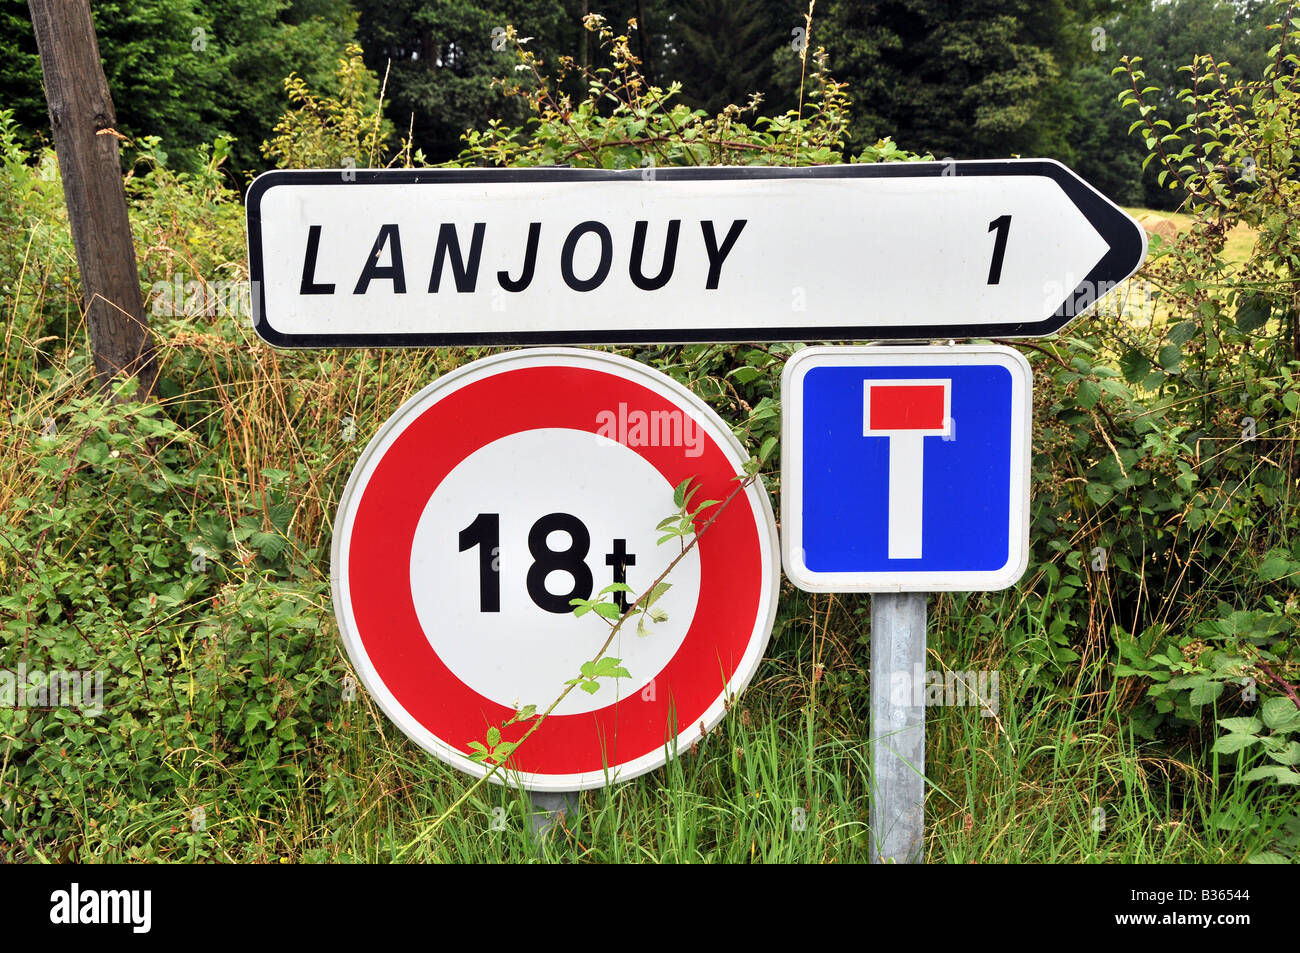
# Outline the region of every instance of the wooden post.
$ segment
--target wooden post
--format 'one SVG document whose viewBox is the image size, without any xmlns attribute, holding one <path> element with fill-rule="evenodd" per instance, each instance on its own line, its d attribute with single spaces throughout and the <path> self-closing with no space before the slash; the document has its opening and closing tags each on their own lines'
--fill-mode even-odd
<svg viewBox="0 0 1300 953">
<path fill-rule="evenodd" d="M 102 66 L 88 0 L 29 0 L 57 155 L 83 289 L 83 298 L 97 377 L 102 388 L 117 376 L 138 376 L 141 400 L 152 394 L 157 374 L 154 346 L 144 309 L 120 166 L 115 113 Z"/>
</svg>

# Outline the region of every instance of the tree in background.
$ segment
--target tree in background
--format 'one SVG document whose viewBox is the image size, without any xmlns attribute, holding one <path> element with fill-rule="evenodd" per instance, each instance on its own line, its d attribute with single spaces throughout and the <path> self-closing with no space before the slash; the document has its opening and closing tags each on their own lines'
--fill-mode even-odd
<svg viewBox="0 0 1300 953">
<path fill-rule="evenodd" d="M 682 102 L 715 115 L 727 104 L 746 104 L 755 92 L 764 94 L 765 102 L 777 97 L 771 96 L 774 67 L 773 53 L 778 47 L 790 51 L 791 35 L 778 20 L 776 6 L 768 0 L 689 0 L 675 5 L 675 11 L 667 26 L 671 75 L 682 83 Z"/>
<path fill-rule="evenodd" d="M 1116 109 L 1117 82 L 1106 65 L 1080 65 L 1070 74 L 1069 85 L 1072 95 L 1067 105 L 1067 151 L 1059 157 L 1096 188 L 1121 205 L 1134 206 L 1143 205 L 1142 166 L 1144 155 L 1141 141 L 1127 133 L 1132 120 Z"/>
<path fill-rule="evenodd" d="M 235 137 L 231 166 L 245 177 L 264 167 L 257 150 L 284 109 L 283 79 L 295 70 L 311 83 L 329 85 L 340 54 L 355 30 L 355 15 L 348 0 L 95 0 L 93 11 L 103 64 L 115 104 L 120 132 L 130 138 L 157 134 L 182 168 L 194 165 L 193 148 L 224 133 Z M 0 46 L 7 54 L 0 59 L 0 97 L 25 130 L 48 137 L 49 130 L 34 39 L 25 0 L 0 0 Z"/>
<path fill-rule="evenodd" d="M 209 60 L 196 56 L 191 47 L 199 29 L 211 37 L 212 23 L 197 13 L 191 0 L 100 0 L 92 9 L 103 66 L 116 109 L 120 130 L 132 134 L 154 133 L 164 135 L 169 144 L 206 142 L 217 130 L 210 122 L 214 114 L 215 84 L 206 74 L 212 69 Z M 25 0 L 0 0 L 0 46 L 6 53 L 0 60 L 0 97 L 25 129 L 50 136 L 32 25 Z"/>
<path fill-rule="evenodd" d="M 215 123 L 236 139 L 230 158 L 233 168 L 246 178 L 264 167 L 259 148 L 285 107 L 284 79 L 295 72 L 307 83 L 334 93 L 337 67 L 356 31 L 356 14 L 349 0 L 210 0 L 199 5 L 211 18 L 216 37 L 215 76 L 221 79 Z"/>
<path fill-rule="evenodd" d="M 1119 88 L 1111 73 L 1117 61 L 1115 27 L 1127 0 L 1070 0 L 1066 8 L 1067 21 L 1062 30 L 1062 42 L 1055 53 L 1061 76 L 1049 96 L 1048 106 L 1058 132 L 1049 155 L 1069 165 L 1089 182 L 1118 203 L 1132 206 L 1141 202 L 1141 144 L 1128 135 L 1129 120 L 1116 107 Z"/>
<path fill-rule="evenodd" d="M 41 69 L 34 34 L 26 0 L 0 0 L 0 50 L 4 51 L 0 59 L 0 102 L 22 129 L 31 132 L 48 126 L 48 113 L 41 85 Z M 102 49 L 104 41 L 101 36 L 100 43 Z"/>
<path fill-rule="evenodd" d="M 1277 36 L 1265 28 L 1287 8 L 1286 0 L 1169 0 L 1155 4 L 1148 0 L 1135 0 L 1126 4 L 1110 27 L 1114 40 L 1108 69 L 1118 66 L 1121 56 L 1140 56 L 1146 83 L 1160 90 L 1148 101 L 1157 111 L 1155 118 L 1164 119 L 1176 127 L 1183 123 L 1188 110 L 1176 97 L 1186 83 L 1186 74 L 1179 74 L 1179 68 L 1202 54 L 1211 54 L 1218 60 L 1232 63 L 1232 76 L 1261 75 L 1269 60 L 1268 51 Z M 1134 196 L 1134 203 L 1165 210 L 1176 208 L 1185 197 L 1180 190 L 1161 187 L 1156 180 L 1157 171 L 1153 164 L 1145 173 L 1139 173 L 1140 193 Z M 1134 140 L 1124 147 L 1125 156 L 1139 160 L 1147 154 L 1140 141 Z M 1114 79 L 1106 115 L 1114 117 L 1112 103 L 1124 87 L 1119 78 Z"/>
<path fill-rule="evenodd" d="M 1055 114 L 1047 107 L 1060 74 L 1058 60 L 1068 18 L 1066 0 L 830 0 L 814 12 L 813 44 L 826 46 L 834 74 L 848 86 L 855 105 L 850 148 L 858 148 L 890 135 L 907 149 L 957 158 L 1042 154 L 1062 141 Z"/>
<path fill-rule="evenodd" d="M 359 4 L 361 13 L 356 35 L 370 68 L 380 76 L 388 75 L 388 114 L 402 133 L 410 129 L 412 141 L 434 162 L 451 158 L 461 150 L 460 136 L 465 130 L 494 118 L 518 122 L 523 116 L 491 83 L 513 68 L 513 59 L 503 37 L 506 24 L 513 25 L 521 36 L 533 38 L 527 46 L 550 65 L 558 55 L 577 48 L 581 26 L 572 4 L 557 0 L 459 0 L 432 3 L 421 0 L 389 0 L 383 3 Z"/>
</svg>

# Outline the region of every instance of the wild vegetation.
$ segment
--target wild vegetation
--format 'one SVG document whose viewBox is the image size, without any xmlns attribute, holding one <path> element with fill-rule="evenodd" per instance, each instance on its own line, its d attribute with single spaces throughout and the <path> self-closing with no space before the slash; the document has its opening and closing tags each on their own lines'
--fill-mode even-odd
<svg viewBox="0 0 1300 953">
<path fill-rule="evenodd" d="M 485 350 L 275 352 L 256 339 L 238 290 L 247 278 L 242 206 L 227 174 L 231 144 L 220 138 L 177 167 L 152 137 L 136 140 L 126 178 L 141 272 L 159 348 L 159 400 L 106 402 L 95 392 L 56 161 L 6 117 L 0 123 L 0 286 L 4 295 L 0 438 L 0 669 L 103 671 L 103 706 L 0 708 L 0 851 L 7 860 L 527 860 L 535 857 L 524 796 L 508 788 L 482 787 L 429 836 L 429 829 L 466 788 L 465 778 L 416 749 L 357 688 L 335 631 L 329 592 L 329 539 L 338 496 L 363 443 L 415 390 Z M 932 861 L 1300 861 L 1300 648 L 1300 512 L 1297 180 L 1296 35 L 1280 28 L 1260 72 L 1244 75 L 1209 57 L 1189 61 L 1180 124 L 1165 118 L 1137 60 L 1117 76 L 1154 175 L 1188 195 L 1189 227 L 1168 244 L 1156 240 L 1131 313 L 1111 300 L 1053 340 L 1020 342 L 1035 371 L 1033 555 L 1025 580 L 1007 592 L 943 595 L 932 600 L 928 659 L 935 670 L 1000 672 L 1000 708 L 938 707 L 928 711 L 927 853 Z M 851 862 L 868 859 L 867 598 L 807 595 L 785 585 L 774 638 L 755 682 L 718 728 L 659 772 L 582 797 L 582 815 L 548 847 L 553 855 L 595 860 Z M 591 59 L 542 63 L 513 29 L 504 89 L 521 116 L 467 132 L 454 165 L 812 164 L 842 161 L 854 120 L 849 96 L 815 45 L 800 61 L 804 94 L 787 114 L 694 108 L 644 75 L 634 37 L 590 18 Z M 326 93 L 297 78 L 287 84 L 288 109 L 262 149 L 266 160 L 285 167 L 418 161 L 412 145 L 383 120 L 378 81 L 354 47 L 339 60 Z M 754 453 L 778 435 L 780 366 L 800 344 L 624 349 L 705 397 Z M 906 161 L 922 157 L 884 138 L 852 151 L 850 161 Z M 1224 249 L 1239 224 L 1253 239 L 1244 261 Z M 762 477 L 776 495 L 780 476 L 769 465 Z"/>
</svg>

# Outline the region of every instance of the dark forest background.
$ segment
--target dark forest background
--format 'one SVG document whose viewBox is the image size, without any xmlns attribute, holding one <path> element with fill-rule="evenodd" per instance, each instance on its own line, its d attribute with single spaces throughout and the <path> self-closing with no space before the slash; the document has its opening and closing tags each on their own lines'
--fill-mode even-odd
<svg viewBox="0 0 1300 953">
<path fill-rule="evenodd" d="M 770 116 L 798 105 L 805 0 L 203 0 L 96 0 L 92 3 L 105 67 L 123 135 L 158 135 L 178 167 L 196 161 L 194 147 L 221 134 L 234 136 L 232 167 L 245 179 L 270 165 L 259 149 L 286 107 L 283 78 L 295 71 L 314 89 L 330 94 L 337 61 L 351 39 L 363 45 L 367 64 L 386 85 L 387 116 L 434 163 L 457 154 L 462 131 L 494 117 L 520 122 L 519 104 L 491 86 L 491 78 L 514 68 L 510 50 L 493 50 L 493 29 L 512 23 L 548 66 L 565 54 L 580 62 L 591 56 L 592 35 L 581 28 L 583 14 L 600 13 L 616 28 L 635 16 L 639 25 L 632 37 L 646 76 L 663 85 L 679 80 L 685 103 L 712 111 L 762 95 L 761 111 Z M 904 149 L 951 158 L 1046 156 L 1061 159 L 1121 204 L 1171 208 L 1181 199 L 1140 168 L 1145 151 L 1116 102 L 1123 80 L 1110 74 L 1123 55 L 1142 55 L 1149 83 L 1164 91 L 1159 111 L 1176 126 L 1181 122 L 1176 67 L 1207 51 L 1256 76 L 1271 42 L 1263 27 L 1276 19 L 1275 2 L 1247 0 L 819 0 L 814 13 L 810 45 L 827 49 L 831 75 L 847 85 L 853 104 L 850 153 L 889 135 Z M 39 64 L 25 0 L 0 0 L 0 109 L 11 109 L 33 139 L 49 135 Z"/>
</svg>

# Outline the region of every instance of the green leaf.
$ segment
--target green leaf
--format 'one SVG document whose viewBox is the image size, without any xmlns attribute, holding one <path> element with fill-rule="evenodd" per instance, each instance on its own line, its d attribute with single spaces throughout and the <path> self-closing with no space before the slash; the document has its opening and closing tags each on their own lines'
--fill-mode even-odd
<svg viewBox="0 0 1300 953">
<path fill-rule="evenodd" d="M 1252 735 L 1234 733 L 1218 737 L 1213 746 L 1212 752 L 1222 754 L 1230 754 L 1235 753 L 1250 745 L 1258 742 L 1259 738 Z"/>
<path fill-rule="evenodd" d="M 1197 322 L 1189 320 L 1175 325 L 1169 331 L 1168 337 L 1171 342 L 1180 346 L 1186 344 L 1195 334 L 1198 328 Z"/>
<path fill-rule="evenodd" d="M 274 721 L 264 707 L 260 706 L 254 706 L 247 713 L 244 722 L 244 733 L 247 734 L 260 724 L 264 724 L 267 728 L 274 728 Z"/>
<path fill-rule="evenodd" d="M 665 581 L 661 581 L 652 588 L 643 605 L 646 608 L 653 606 L 668 590 L 672 588 L 672 584 Z"/>
<path fill-rule="evenodd" d="M 610 656 L 604 656 L 597 661 L 594 675 L 601 677 L 631 677 L 621 666 L 621 659 Z"/>
<path fill-rule="evenodd" d="M 1114 489 L 1108 484 L 1095 481 L 1092 481 L 1087 484 L 1086 491 L 1088 497 L 1097 505 L 1103 505 L 1111 499 L 1114 494 Z"/>
<path fill-rule="evenodd" d="M 1268 778 L 1280 783 L 1300 785 L 1300 772 L 1293 771 L 1288 768 L 1279 765 L 1277 766 L 1264 766 L 1253 769 L 1243 776 L 1244 781 L 1253 781 Z"/>
<path fill-rule="evenodd" d="M 689 477 L 677 486 L 674 490 L 673 498 L 674 506 L 680 508 L 685 505 L 686 492 L 693 478 Z"/>
<path fill-rule="evenodd" d="M 501 732 L 497 727 L 493 726 L 486 731 L 486 741 L 488 747 L 494 748 L 501 742 Z"/>
<path fill-rule="evenodd" d="M 272 532 L 263 532 L 259 531 L 251 534 L 248 539 L 249 543 L 268 559 L 273 559 L 282 553 L 289 543 L 282 535 Z"/>
<path fill-rule="evenodd" d="M 1288 697 L 1273 697 L 1264 702 L 1261 708 L 1261 714 L 1264 722 L 1272 731 L 1279 732 L 1300 731 L 1300 710 Z"/>
<path fill-rule="evenodd" d="M 1166 380 L 1166 375 L 1161 371 L 1153 371 L 1142 381 L 1142 386 L 1149 390 L 1153 390 L 1159 387 Z"/>
<path fill-rule="evenodd" d="M 1265 325 L 1271 316 L 1271 308 L 1269 298 L 1264 295 L 1256 294 L 1246 298 L 1238 308 L 1235 316 L 1236 328 L 1244 333 L 1249 333 Z"/>
<path fill-rule="evenodd" d="M 1206 681 L 1194 687 L 1190 693 L 1190 703 L 1195 706 L 1201 706 L 1216 700 L 1222 695 L 1225 686 L 1224 682 L 1212 681 Z"/>
<path fill-rule="evenodd" d="M 1291 559 L 1284 550 L 1273 550 L 1268 553 L 1258 566 L 1256 571 L 1259 579 L 1266 582 L 1276 581 L 1294 574 L 1300 570 L 1300 564 Z"/>
<path fill-rule="evenodd" d="M 585 681 L 578 686 L 585 692 L 593 695 L 599 691 L 599 683 L 592 681 Z"/>
<path fill-rule="evenodd" d="M 621 609 L 615 604 L 611 603 L 599 603 L 594 607 L 597 614 L 606 619 L 615 620 L 619 619 L 623 613 Z"/>
<path fill-rule="evenodd" d="M 603 595 L 616 592 L 632 592 L 631 587 L 625 583 L 614 583 L 600 590 L 599 595 Z"/>
<path fill-rule="evenodd" d="M 1136 350 L 1130 350 L 1124 354 L 1121 360 L 1121 367 L 1125 380 L 1132 384 L 1139 382 L 1148 374 L 1151 368 L 1151 363 L 1146 357 Z"/>
<path fill-rule="evenodd" d="M 1295 741 L 1291 741 L 1278 750 L 1269 752 L 1269 757 L 1280 764 L 1287 765 L 1296 765 L 1300 764 L 1300 742 Z"/>
<path fill-rule="evenodd" d="M 1088 380 L 1084 380 L 1079 383 L 1076 399 L 1077 405 L 1088 410 L 1096 405 L 1102 393 L 1100 385 L 1096 382 Z"/>
<path fill-rule="evenodd" d="M 80 459 L 85 461 L 94 465 L 103 465 L 110 457 L 110 452 L 108 446 L 102 443 L 88 441 L 82 445 L 78 455 Z"/>
<path fill-rule="evenodd" d="M 1262 729 L 1262 723 L 1255 717 L 1232 717 L 1218 720 L 1218 724 L 1230 732 L 1237 733 L 1257 733 Z"/>
<path fill-rule="evenodd" d="M 1182 360 L 1182 348 L 1176 344 L 1168 344 L 1161 348 L 1157 355 L 1158 362 L 1162 368 L 1169 372 L 1173 372 L 1178 370 Z"/>
</svg>

